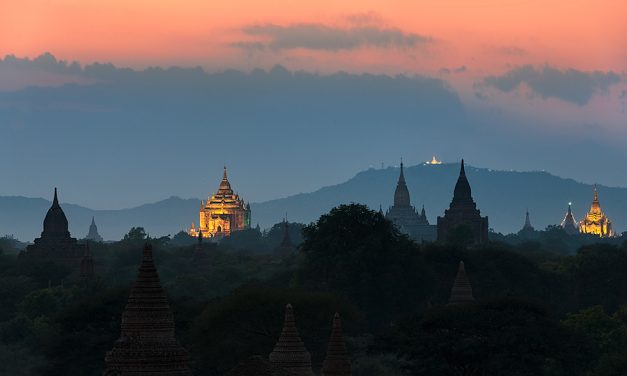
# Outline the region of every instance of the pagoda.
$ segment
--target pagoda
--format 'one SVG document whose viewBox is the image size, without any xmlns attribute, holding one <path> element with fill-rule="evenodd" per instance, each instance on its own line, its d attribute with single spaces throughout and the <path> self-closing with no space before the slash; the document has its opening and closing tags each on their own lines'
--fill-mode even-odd
<svg viewBox="0 0 627 376">
<path fill-rule="evenodd" d="M 457 273 L 451 292 L 448 305 L 471 304 L 476 302 L 473 296 L 472 287 L 466 273 L 464 263 L 464 262 L 460 260 Z"/>
<path fill-rule="evenodd" d="M 283 237 L 281 242 L 277 248 L 276 247 L 276 252 L 282 255 L 287 255 L 292 253 L 295 249 L 290 237 L 289 230 L 289 225 L 286 218 L 282 222 L 283 232 Z"/>
<path fill-rule="evenodd" d="M 602 211 L 599 203 L 597 187 L 595 185 L 593 192 L 593 199 L 590 210 L 579 223 L 579 231 L 582 233 L 595 235 L 601 237 L 612 237 L 614 234 L 612 228 L 612 223 Z"/>
<path fill-rule="evenodd" d="M 86 240 L 90 240 L 96 242 L 101 242 L 104 240 L 103 239 L 98 232 L 94 217 L 92 217 L 92 219 L 87 236 L 85 238 Z"/>
<path fill-rule="evenodd" d="M 295 324 L 295 320 L 291 304 L 287 304 L 285 311 L 284 325 L 279 339 L 274 348 L 273 352 L 269 355 L 269 359 L 272 364 L 280 367 L 290 372 L 295 376 L 314 376 L 312 369 L 311 356 L 305 347 L 303 342 L 300 337 L 298 330 Z"/>
<path fill-rule="evenodd" d="M 531 223 L 530 218 L 529 211 L 527 210 L 526 212 L 524 224 L 522 228 L 518 233 L 519 236 L 529 236 L 533 234 L 534 234 L 535 230 Z"/>
<path fill-rule="evenodd" d="M 396 225 L 399 230 L 407 235 L 411 238 L 417 241 L 434 241 L 436 238 L 436 227 L 429 224 L 424 207 L 424 205 L 420 214 L 416 211 L 415 207 L 411 205 L 410 196 L 405 179 L 403 163 L 401 161 L 400 168 L 400 172 L 394 195 L 394 204 L 388 210 L 385 217 Z"/>
<path fill-rule="evenodd" d="M 575 219 L 572 213 L 571 204 L 573 204 L 569 202 L 567 212 L 563 220 L 560 225 L 565 232 L 570 235 L 573 235 L 579 233 L 577 221 Z"/>
<path fill-rule="evenodd" d="M 58 201 L 57 189 L 55 188 L 53 201 L 44 219 L 43 226 L 43 231 L 40 237 L 35 239 L 33 244 L 27 246 L 26 250 L 20 253 L 20 258 L 25 259 L 30 259 L 45 260 L 57 262 L 73 267 L 78 267 L 87 250 L 87 246 L 83 244 L 79 244 L 76 238 L 72 238 L 68 229 L 68 221 Z"/>
<path fill-rule="evenodd" d="M 488 241 L 488 217 L 481 217 L 480 212 L 476 207 L 476 204 L 472 197 L 471 188 L 466 176 L 464 162 L 462 158 L 459 176 L 454 189 L 454 195 L 449 207 L 445 212 L 443 217 L 437 217 L 437 237 L 438 241 L 447 241 L 451 233 L 462 227 L 466 227 L 471 231 L 473 238 L 473 243 L 478 244 L 484 243 Z"/>
<path fill-rule="evenodd" d="M 175 337 L 175 326 L 172 312 L 163 289 L 154 263 L 151 244 L 146 244 L 143 251 L 143 256 L 136 280 L 131 290 L 121 321 L 121 336 L 114 344 L 112 350 L 107 353 L 105 359 L 106 367 L 103 376 L 191 376 L 191 371 L 188 365 L 190 359 L 187 351 L 179 345 Z"/>
<path fill-rule="evenodd" d="M 232 232 L 250 228 L 251 218 L 251 214 L 250 205 L 246 203 L 233 190 L 227 176 L 227 170 L 224 166 L 223 177 L 217 192 L 209 197 L 206 201 L 201 201 L 201 206 L 199 214 L 199 224 L 197 228 L 193 222 L 188 232 L 189 235 L 195 237 L 202 231 L 202 236 L 209 238 L 220 238 L 225 236 L 229 236 Z"/>
<path fill-rule="evenodd" d="M 343 338 L 341 324 L 341 319 L 339 313 L 336 312 L 333 319 L 331 335 L 330 338 L 326 357 L 323 363 L 322 372 L 322 376 L 352 376 L 351 363 Z"/>
</svg>

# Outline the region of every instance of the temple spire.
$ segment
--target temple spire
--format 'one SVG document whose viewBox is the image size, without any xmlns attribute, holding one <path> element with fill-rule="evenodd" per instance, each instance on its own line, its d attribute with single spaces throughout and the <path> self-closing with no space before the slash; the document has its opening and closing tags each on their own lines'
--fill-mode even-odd
<svg viewBox="0 0 627 376">
<path fill-rule="evenodd" d="M 272 364 L 283 368 L 290 372 L 296 376 L 314 376 L 311 366 L 311 356 L 305 347 L 297 329 L 291 304 L 286 304 L 285 313 L 284 325 L 279 339 L 274 348 L 273 352 L 269 355 L 269 359 Z"/>
<path fill-rule="evenodd" d="M 462 159 L 461 162 L 460 172 L 454 191 L 453 203 L 460 204 L 473 204 L 471 189 L 470 185 L 466 176 L 464 159 Z"/>
<path fill-rule="evenodd" d="M 406 183 L 404 175 L 404 166 L 401 160 L 400 168 L 400 172 L 394 196 L 394 206 L 401 207 L 410 207 L 410 197 Z"/>
<path fill-rule="evenodd" d="M 464 263 L 463 261 L 460 261 L 456 277 L 452 288 L 450 297 L 448 305 L 465 304 L 470 304 L 475 303 L 472 291 L 472 287 L 466 273 Z"/>
<path fill-rule="evenodd" d="M 352 376 L 351 362 L 347 352 L 342 333 L 340 314 L 336 312 L 333 319 L 333 324 L 326 357 L 323 364 L 322 371 L 322 376 Z"/>
<path fill-rule="evenodd" d="M 53 204 L 51 205 L 55 206 L 59 206 L 57 191 L 57 190 L 56 186 L 54 189 L 54 193 Z"/>
</svg>

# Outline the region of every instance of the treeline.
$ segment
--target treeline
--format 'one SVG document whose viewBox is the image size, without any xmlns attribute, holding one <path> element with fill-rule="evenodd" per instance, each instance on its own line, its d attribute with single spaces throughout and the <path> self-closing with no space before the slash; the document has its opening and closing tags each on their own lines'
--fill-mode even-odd
<svg viewBox="0 0 627 376">
<path fill-rule="evenodd" d="M 142 243 L 148 240 L 153 244 L 158 271 L 174 312 L 179 340 L 191 352 L 195 375 L 221 375 L 250 355 L 268 356 L 280 333 L 285 302 L 293 304 L 302 338 L 313 356 L 314 368 L 319 369 L 325 353 L 333 312 L 341 312 L 355 375 L 627 375 L 627 244 L 591 244 L 580 248 L 574 255 L 551 248 L 550 241 L 496 241 L 480 247 L 461 243 L 415 245 L 380 214 L 360 205 L 346 205 L 335 208 L 307 227 L 290 224 L 291 238 L 299 250 L 287 255 L 272 251 L 283 235 L 281 224 L 266 234 L 243 233 L 219 244 L 204 243 L 209 262 L 200 267 L 192 262 L 196 241 L 182 237 L 151 239 L 137 227 L 118 243 L 90 243 L 96 266 L 96 278 L 81 281 L 76 272 L 51 263 L 24 263 L 12 254 L 0 254 L 0 373 L 15 375 L 100 375 L 104 366 L 103 356 L 119 335 L 120 317 L 141 258 Z M 478 305 L 446 306 L 459 261 L 463 259 Z M 271 244 L 268 239 L 273 230 L 276 237 Z"/>
</svg>

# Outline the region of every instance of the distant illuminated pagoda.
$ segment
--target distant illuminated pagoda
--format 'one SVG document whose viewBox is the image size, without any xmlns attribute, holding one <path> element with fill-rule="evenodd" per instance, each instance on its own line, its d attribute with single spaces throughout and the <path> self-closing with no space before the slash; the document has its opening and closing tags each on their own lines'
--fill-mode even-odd
<svg viewBox="0 0 627 376">
<path fill-rule="evenodd" d="M 571 207 L 572 203 L 569 202 L 567 212 L 563 220 L 560 225 L 567 234 L 572 235 L 577 234 L 579 230 L 578 231 L 578 226 L 576 221 L 572 213 L 572 211 Z"/>
<path fill-rule="evenodd" d="M 579 232 L 589 234 L 596 235 L 600 237 L 611 237 L 614 235 L 611 222 L 601 210 L 601 209 L 598 197 L 597 187 L 595 185 L 594 190 L 593 199 L 590 210 L 579 223 Z"/>
<path fill-rule="evenodd" d="M 223 177 L 217 192 L 209 197 L 206 202 L 201 202 L 198 227 L 193 223 L 187 233 L 191 236 L 198 237 L 200 232 L 204 238 L 229 236 L 232 232 L 251 228 L 250 227 L 251 214 L 250 205 L 245 203 L 238 195 L 234 193 L 228 180 L 226 167 L 224 167 Z"/>
<path fill-rule="evenodd" d="M 443 163 L 441 161 L 437 159 L 435 155 L 434 154 L 431 161 L 427 161 L 426 164 L 431 165 L 438 165 Z"/>
</svg>

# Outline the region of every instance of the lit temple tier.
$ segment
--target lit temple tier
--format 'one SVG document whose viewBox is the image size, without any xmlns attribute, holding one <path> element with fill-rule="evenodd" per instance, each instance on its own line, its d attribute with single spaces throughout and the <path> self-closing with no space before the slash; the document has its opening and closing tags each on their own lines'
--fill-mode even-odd
<svg viewBox="0 0 627 376">
<path fill-rule="evenodd" d="M 197 228 L 193 222 L 191 227 L 188 231 L 189 235 L 197 237 L 201 231 L 203 237 L 218 237 L 228 236 L 233 232 L 250 228 L 251 214 L 250 205 L 245 203 L 238 195 L 234 193 L 228 180 L 226 167 L 225 166 L 223 177 L 217 192 L 209 197 L 206 202 L 202 202 L 199 217 L 199 224 Z"/>
<path fill-rule="evenodd" d="M 582 233 L 595 235 L 601 237 L 611 237 L 614 235 L 611 222 L 601 210 L 596 186 L 595 185 L 593 199 L 590 210 L 580 222 L 579 225 L 579 231 Z"/>
</svg>

